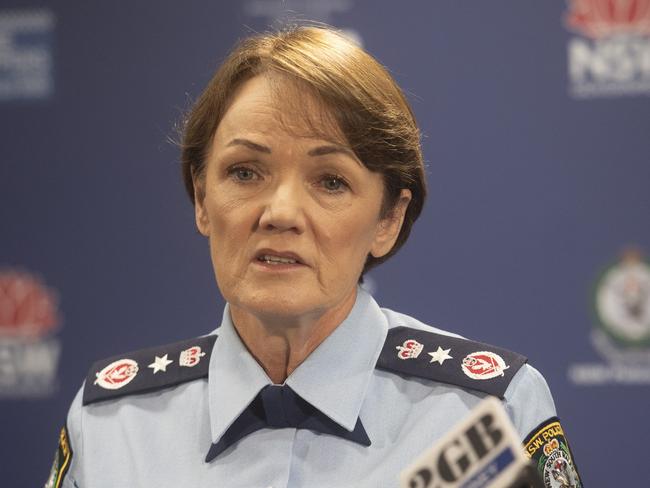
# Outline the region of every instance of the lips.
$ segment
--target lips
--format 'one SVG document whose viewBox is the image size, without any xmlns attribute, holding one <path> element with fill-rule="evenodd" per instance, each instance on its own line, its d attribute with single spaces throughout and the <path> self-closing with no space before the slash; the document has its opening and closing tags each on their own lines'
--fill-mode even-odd
<svg viewBox="0 0 650 488">
<path fill-rule="evenodd" d="M 255 260 L 266 264 L 275 265 L 304 265 L 305 263 L 303 259 L 298 254 L 288 251 L 279 251 L 271 249 L 262 249 L 255 254 Z"/>
</svg>

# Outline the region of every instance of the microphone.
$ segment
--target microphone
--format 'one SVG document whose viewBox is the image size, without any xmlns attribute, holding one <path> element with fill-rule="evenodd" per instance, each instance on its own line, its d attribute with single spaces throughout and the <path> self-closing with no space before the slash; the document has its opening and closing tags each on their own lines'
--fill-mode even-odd
<svg viewBox="0 0 650 488">
<path fill-rule="evenodd" d="M 493 397 L 487 397 L 467 417 L 457 424 L 442 438 L 400 474 L 400 488 L 545 488 L 535 468 L 526 455 L 518 435 L 500 401 Z"/>
</svg>

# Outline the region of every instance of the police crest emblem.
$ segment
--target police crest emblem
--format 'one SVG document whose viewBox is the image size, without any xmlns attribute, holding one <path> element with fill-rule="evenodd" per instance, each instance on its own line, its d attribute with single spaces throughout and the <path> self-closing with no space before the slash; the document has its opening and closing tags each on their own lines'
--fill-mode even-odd
<svg viewBox="0 0 650 488">
<path fill-rule="evenodd" d="M 525 454 L 531 458 L 547 488 L 582 488 L 583 486 L 576 469 L 570 449 L 563 430 L 558 418 L 553 417 L 540 425 L 524 440 Z"/>
<path fill-rule="evenodd" d="M 641 347 L 650 345 L 650 264 L 643 260 L 640 252 L 635 249 L 629 249 L 624 252 L 621 260 L 608 268 L 603 272 L 595 287 L 594 304 L 598 323 L 602 330 L 619 345 Z"/>
</svg>

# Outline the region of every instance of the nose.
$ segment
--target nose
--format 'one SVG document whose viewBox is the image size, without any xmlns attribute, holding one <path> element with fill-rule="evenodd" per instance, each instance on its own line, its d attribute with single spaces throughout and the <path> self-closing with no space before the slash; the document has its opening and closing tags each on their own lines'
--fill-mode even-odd
<svg viewBox="0 0 650 488">
<path fill-rule="evenodd" d="M 282 232 L 289 231 L 300 234 L 305 230 L 305 216 L 304 211 L 305 197 L 300 190 L 299 185 L 291 182 L 285 182 L 276 186 L 271 192 L 268 199 L 265 203 L 264 209 L 259 221 L 259 227 L 263 230 L 273 232 Z"/>
</svg>

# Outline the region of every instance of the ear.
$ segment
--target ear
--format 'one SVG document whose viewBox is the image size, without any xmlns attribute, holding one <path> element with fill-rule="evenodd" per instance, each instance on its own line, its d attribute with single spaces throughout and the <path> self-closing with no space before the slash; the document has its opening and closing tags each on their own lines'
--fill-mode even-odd
<svg viewBox="0 0 650 488">
<path fill-rule="evenodd" d="M 382 219 L 377 224 L 377 232 L 370 251 L 371 255 L 377 259 L 387 254 L 393 247 L 399 235 L 404 219 L 405 213 L 412 198 L 411 190 L 406 189 L 402 189 L 399 197 L 393 209 Z"/>
<path fill-rule="evenodd" d="M 192 177 L 194 192 L 194 201 L 195 219 L 198 231 L 203 235 L 207 237 L 209 234 L 209 220 L 207 211 L 205 207 L 205 179 L 202 177 L 197 175 L 192 168 Z"/>
</svg>

